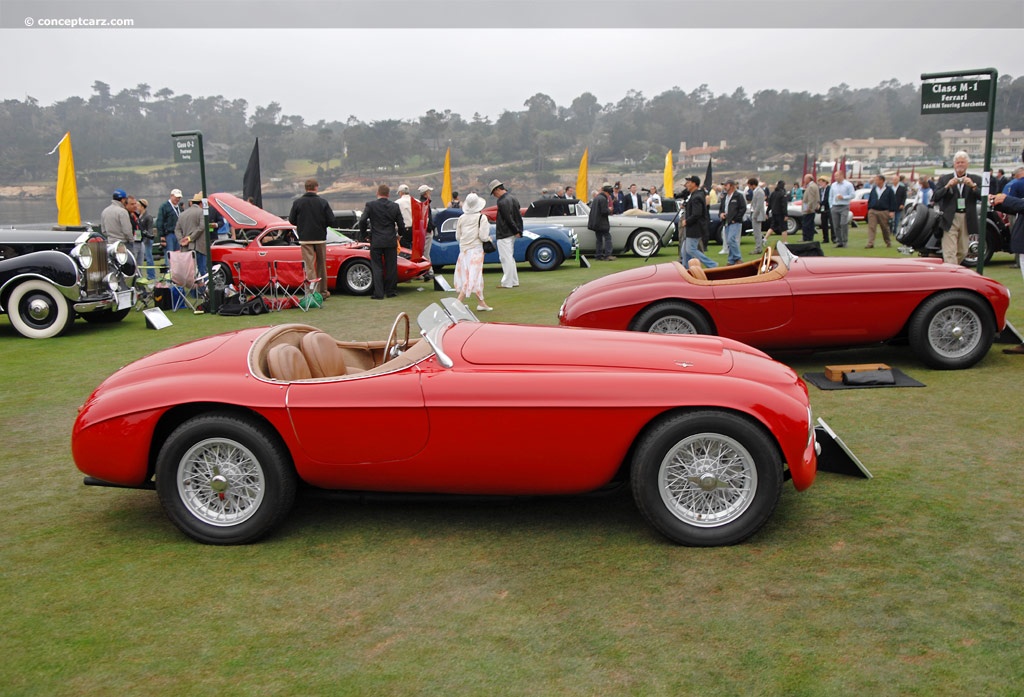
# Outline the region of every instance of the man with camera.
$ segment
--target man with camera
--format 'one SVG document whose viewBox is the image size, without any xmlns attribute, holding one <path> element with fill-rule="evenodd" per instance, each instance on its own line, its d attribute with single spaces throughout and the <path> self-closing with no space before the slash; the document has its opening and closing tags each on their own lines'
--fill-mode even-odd
<svg viewBox="0 0 1024 697">
<path fill-rule="evenodd" d="M 955 154 L 953 163 L 954 171 L 939 178 L 932 200 L 935 207 L 942 212 L 940 223 L 943 233 L 941 246 L 944 263 L 960 265 L 967 254 L 970 234 L 978 235 L 978 218 L 977 205 L 980 200 L 981 179 L 976 175 L 967 175 L 967 169 L 970 159 L 965 151 L 960 151 Z"/>
</svg>

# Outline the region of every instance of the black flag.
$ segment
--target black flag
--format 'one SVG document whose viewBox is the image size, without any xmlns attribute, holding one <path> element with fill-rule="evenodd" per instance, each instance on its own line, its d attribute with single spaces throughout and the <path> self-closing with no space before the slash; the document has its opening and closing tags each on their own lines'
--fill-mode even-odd
<svg viewBox="0 0 1024 697">
<path fill-rule="evenodd" d="M 243 176 L 243 199 L 252 203 L 258 207 L 262 208 L 262 195 L 258 141 L 257 137 L 247 167 Z"/>
<path fill-rule="evenodd" d="M 703 185 L 703 189 L 707 192 L 710 192 L 712 185 L 711 181 L 712 179 L 712 159 L 709 155 L 709 160 L 705 177 Z"/>
</svg>

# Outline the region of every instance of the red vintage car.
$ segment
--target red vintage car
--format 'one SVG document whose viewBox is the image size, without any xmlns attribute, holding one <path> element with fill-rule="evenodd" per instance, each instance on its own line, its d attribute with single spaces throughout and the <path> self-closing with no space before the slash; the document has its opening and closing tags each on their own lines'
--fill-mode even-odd
<svg viewBox="0 0 1024 697">
<path fill-rule="evenodd" d="M 560 324 L 568 326 L 673 333 L 712 334 L 733 338 L 767 351 L 854 347 L 907 338 L 913 350 L 929 366 L 940 369 L 969 368 L 984 357 L 1004 325 L 1010 294 L 1002 284 L 960 266 L 944 265 L 936 259 L 890 259 L 839 257 L 797 257 L 781 242 L 774 255 L 770 246 L 760 260 L 715 269 L 687 268 L 677 262 L 637 268 L 609 275 L 576 288 L 565 300 L 559 312 Z"/>
<path fill-rule="evenodd" d="M 209 196 L 210 203 L 228 222 L 234 233 L 234 239 L 222 239 L 214 242 L 211 251 L 213 270 L 218 273 L 229 283 L 237 279 L 238 263 L 258 261 L 301 261 L 301 250 L 295 234 L 295 228 L 285 220 L 230 194 L 214 193 Z M 327 289 L 333 293 L 337 288 L 354 295 L 369 295 L 372 289 L 372 281 L 368 243 L 354 241 L 337 231 L 329 233 L 326 253 Z M 428 261 L 411 261 L 411 250 L 403 249 L 398 258 L 398 282 L 409 281 L 427 273 L 431 267 Z"/>
<path fill-rule="evenodd" d="M 616 482 L 630 481 L 638 507 L 654 528 L 676 543 L 699 546 L 734 544 L 754 534 L 772 515 L 787 475 L 799 491 L 810 486 L 816 474 L 817 448 L 806 386 L 791 369 L 740 343 L 716 337 L 679 337 L 478 322 L 464 305 L 449 297 L 419 313 L 422 340 L 409 339 L 409 317 L 401 312 L 384 341 L 340 341 L 310 326 L 290 324 L 217 335 L 160 352 L 124 367 L 100 385 L 81 408 L 72 434 L 72 454 L 87 484 L 155 489 L 168 516 L 186 535 L 210 544 L 252 543 L 278 526 L 290 510 L 299 483 L 332 490 L 480 495 L 563 495 L 595 491 Z M 501 429 L 530 436 L 514 447 L 497 446 Z"/>
</svg>

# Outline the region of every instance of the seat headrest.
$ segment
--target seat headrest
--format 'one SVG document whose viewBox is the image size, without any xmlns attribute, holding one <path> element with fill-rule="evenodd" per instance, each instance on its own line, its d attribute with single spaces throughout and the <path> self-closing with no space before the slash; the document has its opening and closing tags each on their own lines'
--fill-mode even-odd
<svg viewBox="0 0 1024 697">
<path fill-rule="evenodd" d="M 271 348 L 267 355 L 268 368 L 271 378 L 278 380 L 291 382 L 297 380 L 310 379 L 312 375 L 308 364 L 301 351 L 295 346 L 288 344 L 280 344 Z"/>
<path fill-rule="evenodd" d="M 707 276 L 698 259 L 690 259 L 688 263 L 688 270 L 697 280 L 708 281 Z"/>
<path fill-rule="evenodd" d="M 344 376 L 347 370 L 342 350 L 331 336 L 321 331 L 314 331 L 304 335 L 301 340 L 301 351 L 306 360 L 314 378 Z"/>
</svg>

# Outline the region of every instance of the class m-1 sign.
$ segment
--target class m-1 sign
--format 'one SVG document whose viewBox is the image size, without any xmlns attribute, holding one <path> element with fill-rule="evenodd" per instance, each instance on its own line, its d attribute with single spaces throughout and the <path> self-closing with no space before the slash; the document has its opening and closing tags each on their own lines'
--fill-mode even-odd
<svg viewBox="0 0 1024 697">
<path fill-rule="evenodd" d="M 961 80 L 937 82 L 929 82 L 922 84 L 921 114 L 936 114 L 978 112 L 987 112 L 989 108 L 989 101 L 991 93 L 991 78 L 986 77 Z"/>
</svg>

